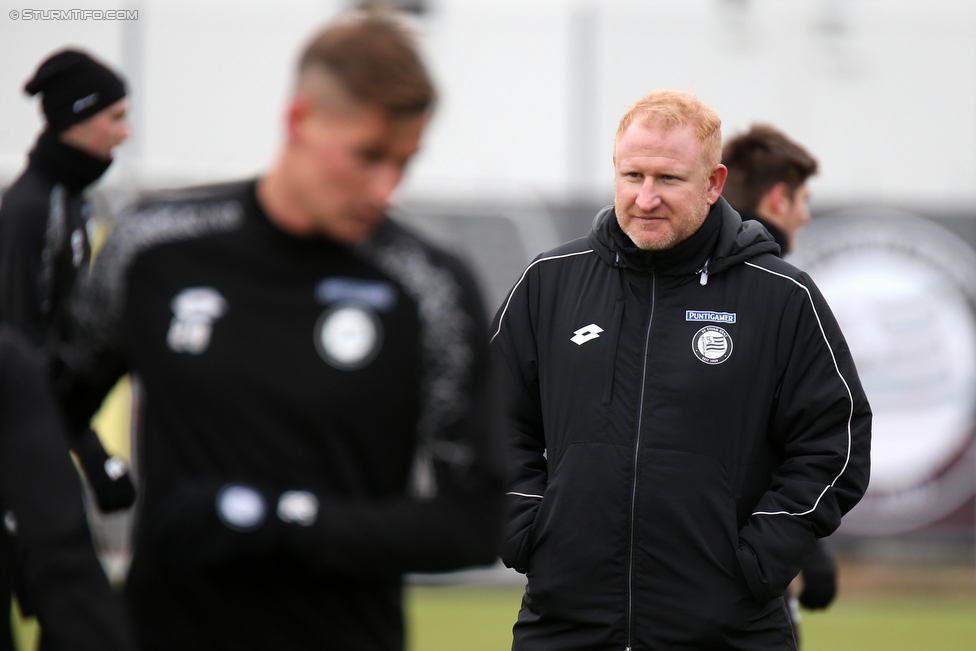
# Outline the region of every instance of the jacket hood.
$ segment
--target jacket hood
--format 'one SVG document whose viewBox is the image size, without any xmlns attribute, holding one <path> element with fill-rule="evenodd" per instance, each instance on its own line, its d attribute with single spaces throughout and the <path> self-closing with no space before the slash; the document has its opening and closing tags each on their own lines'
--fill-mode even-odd
<svg viewBox="0 0 976 651">
<path fill-rule="evenodd" d="M 743 221 L 754 220 L 760 223 L 772 237 L 779 246 L 781 256 L 787 252 L 787 238 L 784 231 L 754 212 L 740 209 L 738 211 Z"/>
<path fill-rule="evenodd" d="M 612 205 L 601 210 L 595 217 L 588 241 L 600 258 L 611 266 L 670 275 L 695 274 L 707 269 L 708 274 L 714 274 L 764 253 L 779 255 L 779 247 L 758 222 L 743 220 L 721 196 L 710 210 L 704 222 L 697 232 L 671 249 L 660 251 L 645 251 L 638 248 L 620 228 Z"/>
</svg>

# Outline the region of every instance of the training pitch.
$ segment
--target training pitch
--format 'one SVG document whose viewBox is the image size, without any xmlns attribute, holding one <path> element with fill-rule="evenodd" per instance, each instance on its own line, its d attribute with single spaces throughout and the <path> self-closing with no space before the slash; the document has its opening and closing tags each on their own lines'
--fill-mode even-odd
<svg viewBox="0 0 976 651">
<path fill-rule="evenodd" d="M 973 651 L 976 647 L 976 594 L 908 593 L 864 593 L 844 594 L 843 589 L 841 595 L 828 611 L 822 612 L 803 611 L 802 628 L 802 651 L 916 651 L 927 649 L 942 651 Z M 416 586 L 409 588 L 406 596 L 409 651 L 508 651 L 511 647 L 511 631 L 520 603 L 522 591 L 520 586 L 470 585 L 444 587 Z M 972 566 L 967 570 L 972 577 Z"/>
</svg>

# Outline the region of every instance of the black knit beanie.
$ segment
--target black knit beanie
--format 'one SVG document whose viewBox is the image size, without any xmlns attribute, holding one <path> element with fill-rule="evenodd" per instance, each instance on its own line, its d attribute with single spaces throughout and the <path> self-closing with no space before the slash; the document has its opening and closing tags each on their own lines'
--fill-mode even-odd
<svg viewBox="0 0 976 651">
<path fill-rule="evenodd" d="M 92 116 L 126 96 L 125 82 L 111 70 L 84 53 L 76 50 L 65 50 L 52 55 L 41 64 L 32 79 L 27 82 L 24 88 L 25 92 L 32 96 L 43 92 L 42 105 L 48 124 L 48 130 L 57 133 Z"/>
</svg>

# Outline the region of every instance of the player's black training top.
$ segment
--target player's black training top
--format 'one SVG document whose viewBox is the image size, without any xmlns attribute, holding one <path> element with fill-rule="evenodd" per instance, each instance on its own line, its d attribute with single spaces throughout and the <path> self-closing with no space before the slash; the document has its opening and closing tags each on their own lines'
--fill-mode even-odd
<svg viewBox="0 0 976 651">
<path fill-rule="evenodd" d="M 145 649 L 402 649 L 401 574 L 410 571 L 440 571 L 495 560 L 500 526 L 504 466 L 487 368 L 487 339 L 480 298 L 470 275 L 458 262 L 389 222 L 367 243 L 353 249 L 318 238 L 294 238 L 275 227 L 259 206 L 253 182 L 182 191 L 150 199 L 121 221 L 104 246 L 73 310 L 76 334 L 64 353 L 58 388 L 61 399 L 76 428 L 89 417 L 120 372 L 130 368 L 138 377 L 146 394 L 138 450 L 143 492 L 127 591 L 140 640 Z"/>
<path fill-rule="evenodd" d="M 0 320 L 19 329 L 38 347 L 62 337 L 65 306 L 77 275 L 88 266 L 90 251 L 87 229 L 89 208 L 81 192 L 102 175 L 112 162 L 100 160 L 59 141 L 58 134 L 44 131 L 30 154 L 28 167 L 3 195 L 0 205 Z"/>
<path fill-rule="evenodd" d="M 29 589 L 44 638 L 43 648 L 71 650 L 109 651 L 133 648 L 119 600 L 112 593 L 93 549 L 83 506 L 80 482 L 69 458 L 66 442 L 40 360 L 20 334 L 5 327 L 0 328 L 0 520 L 0 595 L 10 596 L 17 553 L 23 584 Z M 7 601 L 0 620 L 8 623 L 0 634 L 0 650 L 13 649 L 9 623 L 10 607 Z"/>
</svg>

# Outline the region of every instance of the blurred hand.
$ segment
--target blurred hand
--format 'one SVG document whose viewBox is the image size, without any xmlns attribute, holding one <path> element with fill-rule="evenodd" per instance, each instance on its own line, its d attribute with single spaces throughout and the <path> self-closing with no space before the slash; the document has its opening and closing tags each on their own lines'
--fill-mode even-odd
<svg viewBox="0 0 976 651">
<path fill-rule="evenodd" d="M 799 601 L 802 606 L 809 609 L 824 609 L 832 602 L 836 595 L 837 589 L 837 571 L 836 564 L 830 551 L 822 541 L 819 541 L 814 551 L 808 558 L 802 569 L 803 590 L 799 596 Z"/>
<path fill-rule="evenodd" d="M 94 431 L 86 428 L 72 443 L 72 449 L 76 456 L 93 493 L 99 510 L 105 514 L 131 507 L 136 500 L 136 491 L 130 475 L 128 463 L 118 457 L 108 455 Z"/>
</svg>

